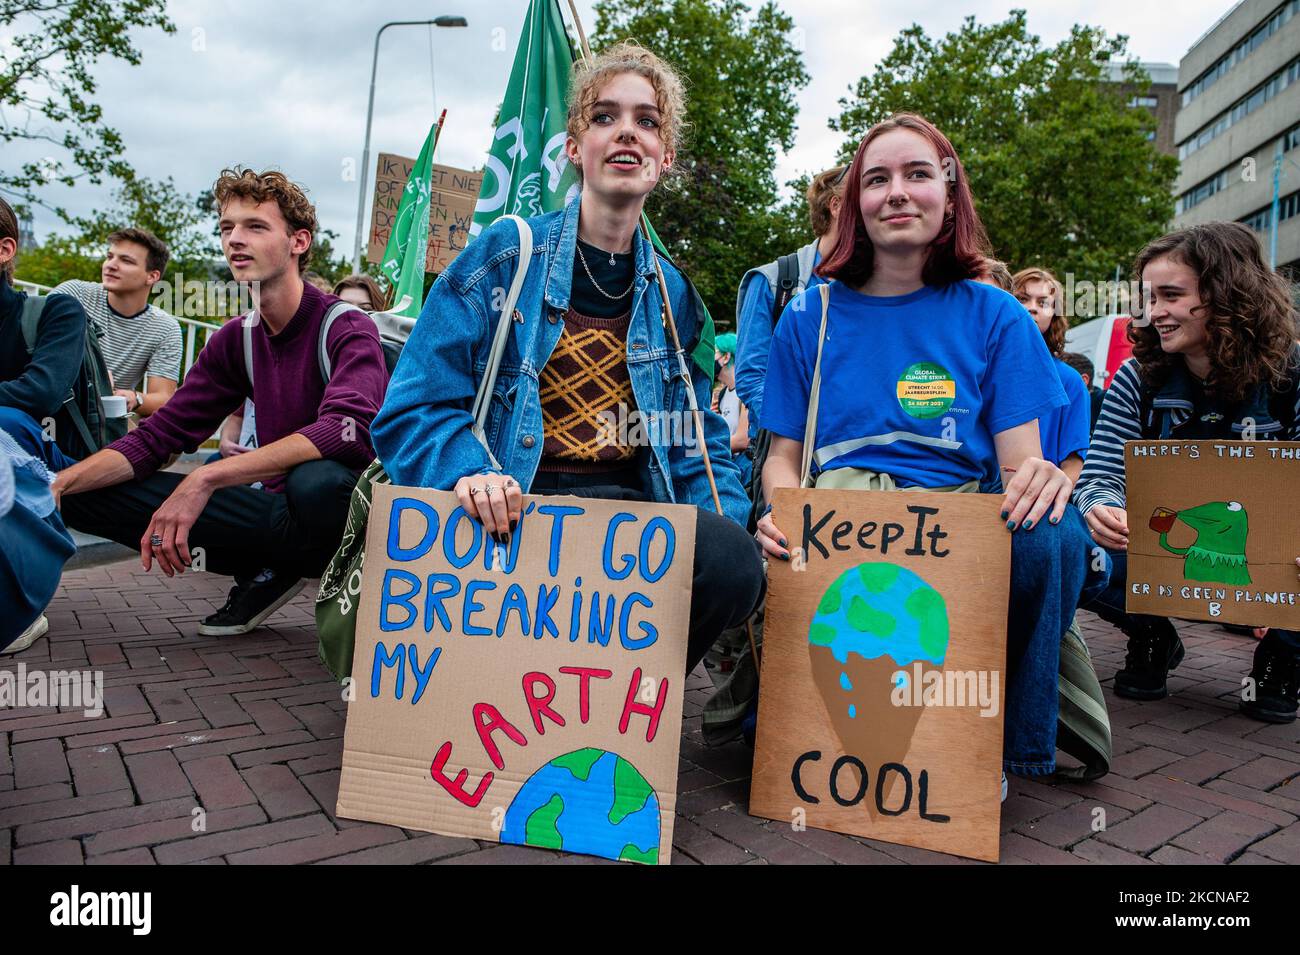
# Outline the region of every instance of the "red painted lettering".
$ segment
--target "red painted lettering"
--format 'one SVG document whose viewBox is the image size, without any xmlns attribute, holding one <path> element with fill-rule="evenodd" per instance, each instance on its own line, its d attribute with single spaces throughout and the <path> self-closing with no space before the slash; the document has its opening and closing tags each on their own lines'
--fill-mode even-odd
<svg viewBox="0 0 1300 955">
<path fill-rule="evenodd" d="M 633 672 L 619 725 L 619 734 L 626 734 L 631 715 L 635 713 L 648 716 L 646 742 L 652 742 L 657 731 L 657 727 L 665 704 L 668 684 L 667 677 L 661 680 L 656 700 L 652 706 L 637 702 L 636 696 L 641 683 L 642 671 L 638 666 Z"/>
<path fill-rule="evenodd" d="M 473 706 L 473 719 L 483 746 L 487 754 L 497 769 L 504 769 L 504 763 L 499 750 L 492 738 L 492 733 L 502 729 L 512 741 L 521 746 L 527 746 L 527 741 L 523 734 L 499 713 L 495 707 L 487 703 L 478 703 Z"/>
<path fill-rule="evenodd" d="M 523 689 L 530 711 L 534 725 L 539 735 L 544 735 L 544 728 L 541 717 L 545 715 L 561 728 L 566 725 L 563 717 L 550 706 L 556 692 L 555 682 L 546 674 L 539 672 L 529 672 L 523 676 Z M 540 683 L 545 689 L 545 696 L 534 696 L 533 688 Z"/>
<path fill-rule="evenodd" d="M 612 670 L 581 667 L 560 667 L 560 673 L 578 676 L 580 681 L 580 722 L 586 724 L 589 720 L 589 678 L 608 679 L 612 677 Z"/>
<path fill-rule="evenodd" d="M 465 783 L 468 777 L 468 770 L 463 768 L 457 772 L 454 780 L 448 778 L 443 771 L 450 756 L 452 748 L 451 741 L 443 742 L 437 752 L 431 767 L 431 775 L 434 781 L 441 785 L 446 791 L 463 804 L 471 808 L 478 807 L 495 777 L 491 772 L 486 773 L 472 794 L 468 793 L 465 788 Z"/>
</svg>

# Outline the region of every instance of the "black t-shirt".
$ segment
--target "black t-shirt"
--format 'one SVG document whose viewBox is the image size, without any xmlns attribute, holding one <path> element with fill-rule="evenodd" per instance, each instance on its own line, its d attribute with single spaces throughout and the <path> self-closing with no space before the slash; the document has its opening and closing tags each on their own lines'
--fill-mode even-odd
<svg viewBox="0 0 1300 955">
<path fill-rule="evenodd" d="M 634 253 L 613 253 L 611 266 L 611 253 L 578 239 L 575 251 L 570 306 L 582 314 L 598 318 L 615 318 L 629 311 L 633 302 Z M 596 285 L 608 295 L 601 294 Z"/>
</svg>

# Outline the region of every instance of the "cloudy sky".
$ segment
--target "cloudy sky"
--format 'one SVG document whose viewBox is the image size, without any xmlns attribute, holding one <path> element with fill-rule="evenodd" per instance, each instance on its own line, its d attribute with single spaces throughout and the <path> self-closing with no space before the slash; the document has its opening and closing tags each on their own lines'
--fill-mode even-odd
<svg viewBox="0 0 1300 955">
<path fill-rule="evenodd" d="M 373 37 L 384 21 L 462 14 L 470 22 L 466 29 L 393 28 L 385 33 L 380 52 L 371 157 L 380 150 L 415 156 L 439 108 L 449 112 L 438 160 L 461 167 L 479 166 L 487 150 L 493 113 L 504 91 L 527 0 L 341 2 L 337 0 L 169 0 L 176 34 L 138 31 L 135 40 L 144 57 L 140 67 L 105 62 L 98 67 L 99 97 L 107 121 L 123 134 L 128 162 L 150 179 L 171 176 L 186 193 L 206 188 L 222 167 L 237 163 L 282 169 L 309 188 L 324 226 L 339 232 L 341 247 L 352 248 L 359 191 L 353 173 L 362 155 Z M 966 14 L 986 23 L 1003 19 L 1012 5 L 1004 0 L 895 0 L 779 0 L 794 19 L 812 80 L 798 97 L 798 143 L 778 164 L 778 182 L 827 164 L 840 138 L 825 126 L 851 85 L 887 53 L 897 32 L 916 21 L 932 36 L 957 29 Z M 1181 0 L 1175 17 L 1161 4 L 1116 0 L 1023 0 L 1031 29 L 1051 43 L 1065 36 L 1076 21 L 1130 36 L 1131 53 L 1144 61 L 1175 63 L 1232 6 L 1230 0 Z M 110 203 L 110 186 L 49 189 L 46 199 L 81 214 Z M 59 228 L 52 214 L 37 211 L 38 239 Z M 594 26 L 593 0 L 577 0 L 586 28 Z M 40 153 L 7 148 L 3 162 L 22 161 Z M 0 43 L 14 30 L 0 26 Z"/>
</svg>

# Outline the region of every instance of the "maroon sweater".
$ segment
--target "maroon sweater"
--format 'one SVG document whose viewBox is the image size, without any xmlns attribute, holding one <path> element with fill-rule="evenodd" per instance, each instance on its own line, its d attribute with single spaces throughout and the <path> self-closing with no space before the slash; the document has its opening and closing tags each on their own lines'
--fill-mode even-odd
<svg viewBox="0 0 1300 955">
<path fill-rule="evenodd" d="M 250 385 L 245 368 L 241 321 L 233 318 L 211 335 L 175 394 L 136 429 L 110 446 L 128 458 L 138 480 L 158 469 L 174 452 L 191 451 L 214 434 L 225 417 L 241 408 L 246 397 L 255 403 L 258 444 L 262 447 L 296 432 L 308 438 L 326 459 L 334 459 L 356 470 L 364 469 L 374 457 L 369 428 L 384 396 L 388 378 L 376 325 L 360 311 L 345 312 L 332 324 L 326 344 L 331 366 L 330 382 L 323 382 L 317 352 L 321 323 L 328 306 L 339 300 L 306 283 L 298 311 L 278 335 L 270 336 L 262 323 L 253 328 L 252 345 L 255 388 Z M 283 492 L 283 475 L 263 482 L 268 491 Z"/>
</svg>

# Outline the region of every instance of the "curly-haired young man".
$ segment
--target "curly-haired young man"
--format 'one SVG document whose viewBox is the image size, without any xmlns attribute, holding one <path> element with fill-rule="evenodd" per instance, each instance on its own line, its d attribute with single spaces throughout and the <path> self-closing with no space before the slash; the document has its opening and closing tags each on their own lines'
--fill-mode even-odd
<svg viewBox="0 0 1300 955">
<path fill-rule="evenodd" d="M 213 333 L 176 394 L 136 430 L 84 461 L 59 473 L 54 485 L 69 525 L 140 549 L 146 571 L 156 562 L 168 577 L 196 566 L 236 578 L 227 603 L 198 626 L 200 635 L 219 636 L 249 632 L 301 589 L 303 578 L 318 575 L 339 544 L 352 488 L 360 471 L 374 458 L 369 429 L 385 393 L 387 374 L 375 324 L 359 310 L 343 311 L 325 328 L 326 314 L 339 299 L 304 283 L 302 275 L 317 225 L 314 208 L 302 190 L 278 171 L 224 170 L 214 186 L 223 250 L 236 281 L 251 284 L 256 310 Z M 187 475 L 157 471 L 173 454 L 194 449 L 249 398 L 257 407 L 258 449 L 208 463 Z"/>
</svg>

